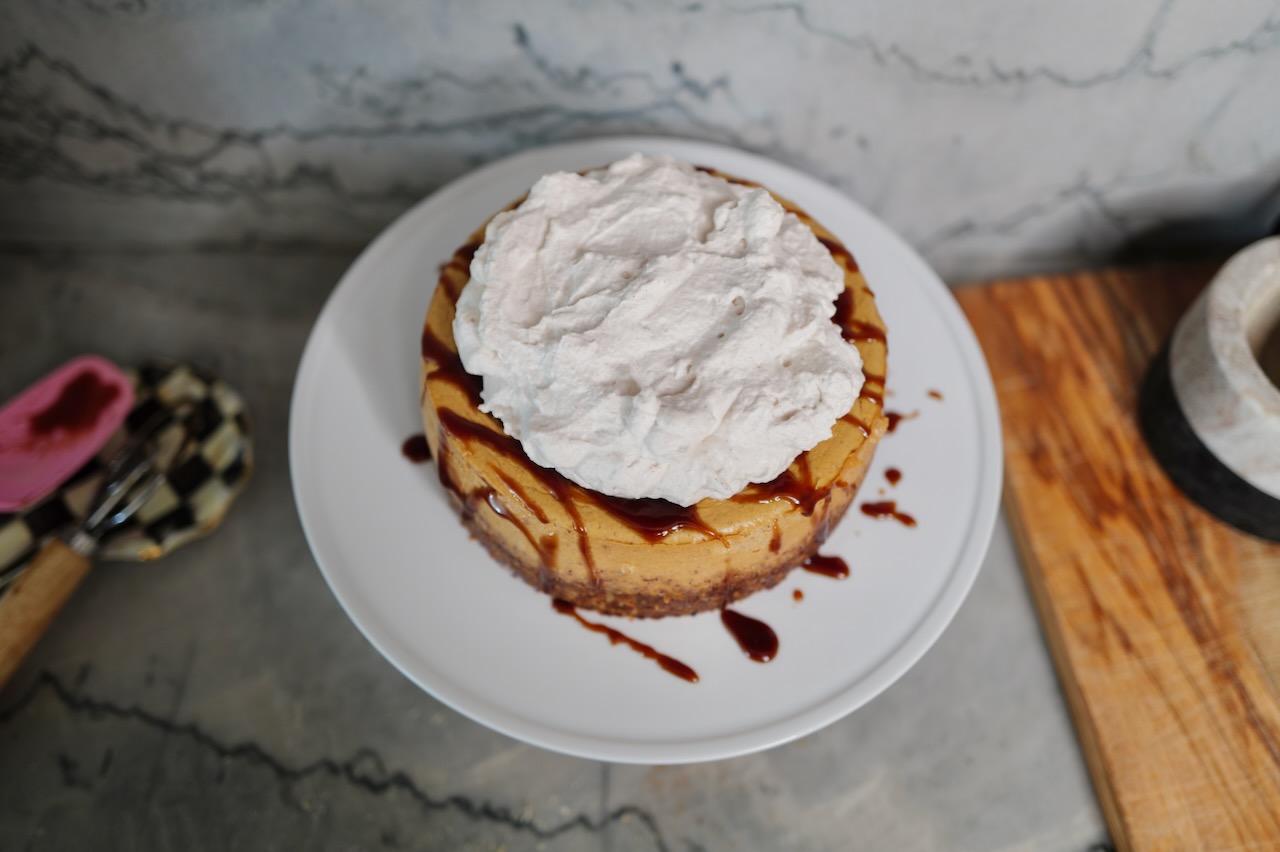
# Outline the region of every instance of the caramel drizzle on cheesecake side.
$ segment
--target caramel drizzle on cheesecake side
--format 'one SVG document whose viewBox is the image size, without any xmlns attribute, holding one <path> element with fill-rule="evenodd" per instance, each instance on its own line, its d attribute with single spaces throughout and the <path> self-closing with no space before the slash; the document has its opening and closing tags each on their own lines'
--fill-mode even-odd
<svg viewBox="0 0 1280 852">
<path fill-rule="evenodd" d="M 650 542 L 657 542 L 679 529 L 689 529 L 711 539 L 727 542 L 719 532 L 701 521 L 695 507 L 684 507 L 664 500 L 646 499 L 629 500 L 596 493 L 574 483 L 556 471 L 539 466 L 528 458 L 519 442 L 505 433 L 493 418 L 486 416 L 486 423 L 470 419 L 453 410 L 442 408 L 438 411 L 440 430 L 464 445 L 484 445 L 496 454 L 516 462 L 568 512 L 576 532 L 579 548 L 594 584 L 598 584 L 586 526 L 577 507 L 581 503 L 591 504 Z M 450 462 L 443 457 L 439 460 L 438 469 L 442 486 L 458 500 L 464 513 L 473 513 L 481 503 L 488 503 L 495 513 L 517 527 L 543 560 L 543 568 L 548 570 L 556 548 L 546 540 L 555 537 L 538 535 L 509 511 L 491 488 L 482 487 L 466 493 L 449 472 Z M 478 406 L 481 383 L 479 378 L 465 372 L 458 356 L 427 326 L 422 333 L 421 353 L 431 364 L 427 371 L 427 381 L 445 381 L 461 389 Z M 546 523 L 548 518 L 510 478 L 500 474 L 516 500 L 541 522 Z"/>
<path fill-rule="evenodd" d="M 451 303 L 455 305 L 469 277 L 470 264 L 476 252 L 482 244 L 481 241 L 473 239 L 458 249 L 442 270 L 439 281 L 439 285 L 445 288 Z M 456 270 L 466 275 L 451 276 L 447 273 L 451 270 Z"/>
<path fill-rule="evenodd" d="M 576 501 L 591 505 L 654 544 L 681 528 L 729 544 L 722 534 L 702 521 L 695 506 L 685 507 L 661 499 L 630 499 L 611 497 L 583 488 L 553 470 L 541 467 L 528 458 L 518 440 L 507 435 L 495 419 L 485 414 L 483 423 L 443 407 L 439 412 L 440 448 L 446 447 L 444 432 L 463 445 L 482 444 L 494 452 L 517 463 L 568 512 L 592 585 L 600 585 L 587 530 Z M 493 489 L 484 486 L 465 493 L 449 471 L 451 461 L 444 452 L 437 465 L 441 485 L 458 501 L 465 518 L 486 503 L 497 516 L 515 525 L 539 556 L 543 591 L 548 589 L 558 544 L 554 534 L 542 535 L 523 522 Z M 753 484 L 731 499 L 740 502 L 788 501 L 808 517 L 827 500 L 836 481 L 820 487 L 814 480 L 807 453 L 800 454 L 795 463 L 770 482 Z M 427 326 L 423 329 L 420 354 L 429 364 L 423 386 L 424 399 L 429 381 L 443 381 L 457 388 L 470 402 L 474 411 L 480 404 L 481 379 L 466 372 L 455 350 Z M 856 318 L 853 293 L 846 287 L 837 299 L 834 318 L 847 342 L 887 345 L 883 329 Z M 469 265 L 481 242 L 474 238 L 458 249 L 441 270 L 438 287 L 454 305 L 469 277 Z M 840 267 L 852 274 L 859 270 L 851 253 L 825 233 L 810 216 L 782 198 L 782 207 L 809 225 Z M 549 523 L 548 516 L 513 479 L 498 471 L 510 499 L 540 523 Z M 859 398 L 883 407 L 885 375 L 866 372 Z M 859 430 L 865 438 L 871 434 L 871 426 L 857 416 L 858 402 L 839 420 Z M 770 550 L 777 553 L 780 545 L 776 520 Z M 759 187 L 753 182 L 719 175 L 744 185 Z M 700 171 L 720 175 L 713 169 L 698 167 Z M 820 521 L 825 529 L 830 518 Z M 507 208 L 518 206 L 521 197 Z"/>
</svg>

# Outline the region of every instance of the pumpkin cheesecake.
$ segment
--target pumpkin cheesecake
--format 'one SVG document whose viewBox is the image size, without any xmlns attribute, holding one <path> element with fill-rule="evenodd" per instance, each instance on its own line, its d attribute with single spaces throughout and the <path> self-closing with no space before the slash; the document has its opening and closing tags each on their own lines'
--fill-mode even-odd
<svg viewBox="0 0 1280 852">
<path fill-rule="evenodd" d="M 549 176 L 470 237 L 443 267 L 423 327 L 421 403 L 425 432 L 441 481 L 472 535 L 497 559 L 538 590 L 578 606 L 610 614 L 655 617 L 717 609 L 776 583 L 811 556 L 849 507 L 887 425 L 883 404 L 887 351 L 885 325 L 853 256 L 836 237 L 798 207 L 748 181 L 705 168 L 636 155 L 599 171 Z"/>
</svg>

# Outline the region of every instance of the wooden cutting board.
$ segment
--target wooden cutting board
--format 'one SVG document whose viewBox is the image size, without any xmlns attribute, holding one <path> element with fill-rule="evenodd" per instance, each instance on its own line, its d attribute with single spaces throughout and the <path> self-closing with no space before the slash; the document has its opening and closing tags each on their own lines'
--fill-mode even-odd
<svg viewBox="0 0 1280 852">
<path fill-rule="evenodd" d="M 989 360 L 1001 408 L 1006 450 L 1006 507 L 1030 585 L 1109 827 L 1119 850 L 1280 850 L 1280 546 L 1235 532 L 1181 496 L 1149 453 L 1136 424 L 1137 393 L 1147 365 L 1218 265 L 1130 269 L 1002 281 L 956 291 Z"/>
</svg>

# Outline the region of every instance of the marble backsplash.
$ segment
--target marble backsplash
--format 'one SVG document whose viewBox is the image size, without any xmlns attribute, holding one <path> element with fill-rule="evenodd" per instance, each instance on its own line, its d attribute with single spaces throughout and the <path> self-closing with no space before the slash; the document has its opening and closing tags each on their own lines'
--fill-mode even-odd
<svg viewBox="0 0 1280 852">
<path fill-rule="evenodd" d="M 1124 257 L 1239 244 L 1271 231 L 1280 217 L 1280 2 L 1166 0 L 1035 2 L 722 2 L 419 2 L 408 0 L 8 0 L 0 6 L 0 248 L 95 247 L 359 246 L 421 196 L 478 164 L 530 146 L 592 135 L 635 133 L 690 136 L 755 150 L 824 178 L 890 223 L 950 281 L 1094 264 Z"/>
</svg>

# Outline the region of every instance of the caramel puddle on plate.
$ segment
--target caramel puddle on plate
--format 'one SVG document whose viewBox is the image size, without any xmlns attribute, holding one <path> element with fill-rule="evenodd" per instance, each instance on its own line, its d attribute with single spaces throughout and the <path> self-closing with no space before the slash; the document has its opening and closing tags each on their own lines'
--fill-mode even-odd
<svg viewBox="0 0 1280 852">
<path fill-rule="evenodd" d="M 776 633 L 765 623 L 725 607 L 720 612 L 722 622 L 747 656 L 752 660 L 758 662 L 768 662 L 776 657 L 779 645 Z"/>
<path fill-rule="evenodd" d="M 401 454 L 412 463 L 419 464 L 426 463 L 432 459 L 428 443 L 424 434 L 416 434 L 405 439 L 401 447 Z"/>
<path fill-rule="evenodd" d="M 917 527 L 917 520 L 911 515 L 897 509 L 896 501 L 889 500 L 863 503 L 859 507 L 863 514 L 875 518 L 891 518 L 908 527 Z"/>
</svg>

